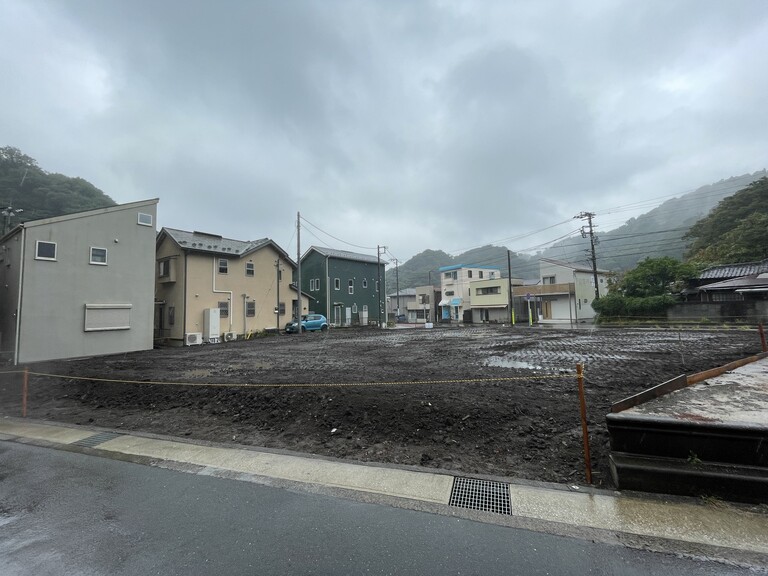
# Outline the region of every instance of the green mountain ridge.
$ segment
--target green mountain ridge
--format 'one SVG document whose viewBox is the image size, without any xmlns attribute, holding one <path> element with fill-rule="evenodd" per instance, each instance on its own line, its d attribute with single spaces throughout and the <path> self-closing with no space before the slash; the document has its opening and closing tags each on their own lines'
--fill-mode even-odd
<svg viewBox="0 0 768 576">
<path fill-rule="evenodd" d="M 725 199 L 735 194 L 761 178 L 768 176 L 768 171 L 762 170 L 754 173 L 733 177 L 700 187 L 693 191 L 668 200 L 649 211 L 608 232 L 599 232 L 599 212 L 595 220 L 598 242 L 596 250 L 598 268 L 619 272 L 632 269 L 643 259 L 667 256 L 683 261 L 690 240 L 685 237 L 692 226 L 711 212 Z M 401 265 L 396 275 L 394 268 L 387 270 L 386 289 L 389 295 L 397 290 L 396 276 L 399 277 L 399 289 L 429 284 L 430 273 L 433 285 L 439 286 L 438 267 L 458 264 L 499 266 L 503 277 L 508 277 L 507 247 L 489 245 L 454 256 L 439 250 L 425 250 Z M 511 253 L 511 274 L 513 278 L 538 279 L 539 258 L 549 258 L 583 266 L 591 266 L 589 255 L 590 244 L 588 238 L 574 237 L 561 241 L 534 255 Z"/>
</svg>

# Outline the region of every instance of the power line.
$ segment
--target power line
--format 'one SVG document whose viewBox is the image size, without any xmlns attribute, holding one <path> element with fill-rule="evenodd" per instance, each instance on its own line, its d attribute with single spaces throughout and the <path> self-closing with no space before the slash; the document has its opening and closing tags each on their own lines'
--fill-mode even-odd
<svg viewBox="0 0 768 576">
<path fill-rule="evenodd" d="M 329 233 L 310 222 L 303 217 L 300 219 L 314 228 L 318 231 L 341 243 L 361 249 L 366 250 L 377 250 L 377 247 L 367 247 L 358 245 L 341 239 Z"/>
</svg>

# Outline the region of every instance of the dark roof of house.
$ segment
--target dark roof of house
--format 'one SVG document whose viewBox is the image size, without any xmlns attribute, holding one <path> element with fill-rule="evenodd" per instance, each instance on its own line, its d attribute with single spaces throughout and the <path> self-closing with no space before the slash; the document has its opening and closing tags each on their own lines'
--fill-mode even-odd
<svg viewBox="0 0 768 576">
<path fill-rule="evenodd" d="M 700 291 L 725 290 L 736 290 L 764 288 L 768 287 L 768 274 L 765 273 L 761 274 L 754 274 L 737 278 L 733 278 L 699 287 Z"/>
<path fill-rule="evenodd" d="M 243 241 L 226 238 L 218 235 L 196 231 L 192 232 L 164 227 L 161 232 L 166 232 L 182 249 L 198 252 L 208 253 L 218 255 L 231 255 L 239 257 L 271 244 L 289 260 L 286 253 L 269 238 L 265 238 L 253 241 Z"/>
<path fill-rule="evenodd" d="M 307 254 L 313 250 L 324 256 L 332 258 L 356 261 L 386 265 L 388 262 L 381 260 L 374 256 L 347 251 L 328 248 L 315 246 L 311 246 L 307 251 Z"/>
<path fill-rule="evenodd" d="M 722 280 L 760 274 L 768 272 L 768 259 L 761 261 L 713 266 L 702 271 L 697 278 L 701 280 Z"/>
</svg>

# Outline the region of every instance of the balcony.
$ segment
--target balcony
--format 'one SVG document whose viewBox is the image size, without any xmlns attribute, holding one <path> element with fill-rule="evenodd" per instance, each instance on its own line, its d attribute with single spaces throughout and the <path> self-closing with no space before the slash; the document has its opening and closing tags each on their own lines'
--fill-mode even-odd
<svg viewBox="0 0 768 576">
<path fill-rule="evenodd" d="M 527 286 L 517 286 L 513 288 L 513 294 L 517 297 L 524 297 L 528 294 L 536 296 L 575 295 L 575 283 L 560 283 L 558 284 L 542 284 Z"/>
</svg>

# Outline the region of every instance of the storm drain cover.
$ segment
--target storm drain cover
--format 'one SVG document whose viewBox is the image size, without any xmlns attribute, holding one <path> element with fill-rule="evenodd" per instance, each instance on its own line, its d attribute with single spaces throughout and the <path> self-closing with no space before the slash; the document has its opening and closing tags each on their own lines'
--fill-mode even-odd
<svg viewBox="0 0 768 576">
<path fill-rule="evenodd" d="M 98 445 L 108 441 L 122 436 L 122 434 L 111 432 L 101 432 L 80 440 L 73 443 L 71 443 L 78 446 L 87 447 L 94 447 Z"/>
<path fill-rule="evenodd" d="M 459 477 L 455 477 L 449 505 L 459 507 L 502 514 L 511 515 L 511 511 L 509 487 L 508 483 Z"/>
</svg>

